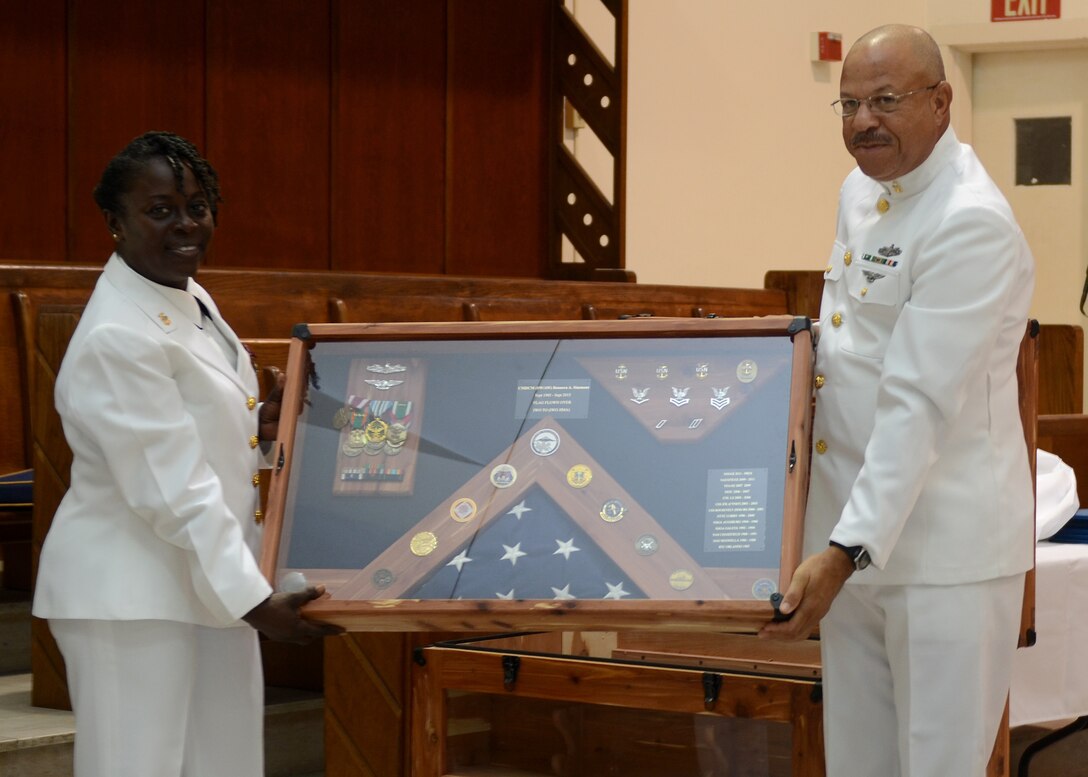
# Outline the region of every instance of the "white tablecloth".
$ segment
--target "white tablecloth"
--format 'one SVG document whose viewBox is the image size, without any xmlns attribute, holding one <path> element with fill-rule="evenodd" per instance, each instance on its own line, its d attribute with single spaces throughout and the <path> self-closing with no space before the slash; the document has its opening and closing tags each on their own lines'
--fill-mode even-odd
<svg viewBox="0 0 1088 777">
<path fill-rule="evenodd" d="M 1014 726 L 1075 718 L 1088 714 L 1088 545 L 1040 542 L 1036 554 L 1036 625 L 1037 639 L 1035 646 L 1018 650 L 1014 661 L 1010 699 L 1010 724 Z"/>
</svg>

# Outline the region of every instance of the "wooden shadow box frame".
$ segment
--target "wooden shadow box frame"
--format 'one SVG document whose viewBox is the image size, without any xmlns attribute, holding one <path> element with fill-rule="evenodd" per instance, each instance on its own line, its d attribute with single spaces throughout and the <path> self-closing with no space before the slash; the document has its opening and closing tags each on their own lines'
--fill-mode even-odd
<svg viewBox="0 0 1088 777">
<path fill-rule="evenodd" d="M 359 631 L 475 631 L 615 629 L 754 631 L 773 616 L 772 595 L 785 589 L 800 559 L 810 453 L 813 341 L 809 318 L 774 316 L 744 319 L 637 319 L 604 321 L 298 325 L 291 341 L 280 431 L 274 452 L 261 566 L 268 579 L 281 591 L 304 583 L 325 585 L 327 595 L 307 606 L 305 614 Z"/>
</svg>

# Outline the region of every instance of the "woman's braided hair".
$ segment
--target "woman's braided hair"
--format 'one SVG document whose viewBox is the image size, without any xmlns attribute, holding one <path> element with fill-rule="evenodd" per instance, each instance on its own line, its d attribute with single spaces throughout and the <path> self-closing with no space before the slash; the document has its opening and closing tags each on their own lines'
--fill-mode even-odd
<svg viewBox="0 0 1088 777">
<path fill-rule="evenodd" d="M 214 222 L 217 215 L 218 203 L 222 201 L 217 172 L 200 154 L 191 142 L 173 133 L 161 131 L 150 131 L 134 139 L 120 152 L 110 160 L 93 192 L 94 199 L 100 209 L 118 214 L 123 213 L 122 196 L 129 191 L 133 180 L 142 172 L 151 158 L 163 157 L 172 168 L 179 193 L 183 188 L 184 166 L 190 169 L 207 198 Z"/>
</svg>

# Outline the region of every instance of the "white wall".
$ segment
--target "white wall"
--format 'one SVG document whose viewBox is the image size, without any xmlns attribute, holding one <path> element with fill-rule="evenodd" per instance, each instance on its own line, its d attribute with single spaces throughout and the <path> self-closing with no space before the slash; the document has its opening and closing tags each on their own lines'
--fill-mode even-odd
<svg viewBox="0 0 1088 777">
<path fill-rule="evenodd" d="M 890 21 L 924 24 L 925 0 L 900 0 L 896 3 L 855 0 L 789 0 L 738 2 L 731 0 L 629 0 L 628 127 L 626 264 L 642 282 L 760 287 L 767 269 L 823 269 L 833 237 L 838 188 L 854 163 L 841 142 L 841 123 L 828 104 L 838 97 L 839 64 L 810 62 L 810 34 L 818 30 L 842 33 L 844 47 L 869 29 Z"/>
<path fill-rule="evenodd" d="M 748 0 L 629 0 L 628 116 L 626 265 L 643 282 L 759 287 L 767 269 L 822 269 L 832 239 L 839 184 L 854 164 L 841 142 L 840 123 L 827 104 L 838 97 L 839 63 L 811 63 L 808 42 L 813 31 L 841 32 L 844 52 L 855 38 L 881 23 L 900 22 L 928 27 L 942 45 L 954 94 L 953 123 L 961 139 L 971 142 L 971 52 L 1022 46 L 1082 45 L 1088 37 L 1088 1 L 1065 0 L 1060 21 L 991 23 L 986 0 Z M 611 57 L 611 17 L 598 0 L 566 0 L 582 23 Z M 573 143 L 580 160 L 609 192 L 610 157 L 581 130 Z"/>
</svg>

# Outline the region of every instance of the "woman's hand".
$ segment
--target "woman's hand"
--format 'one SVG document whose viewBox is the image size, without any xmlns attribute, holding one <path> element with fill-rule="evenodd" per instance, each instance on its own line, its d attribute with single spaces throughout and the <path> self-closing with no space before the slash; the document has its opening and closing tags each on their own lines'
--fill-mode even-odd
<svg viewBox="0 0 1088 777">
<path fill-rule="evenodd" d="M 315 639 L 344 633 L 344 628 L 334 624 L 303 619 L 299 613 L 300 608 L 307 603 L 324 595 L 325 591 L 324 586 L 316 586 L 294 593 L 275 593 L 254 608 L 242 618 L 246 622 L 271 640 L 301 644 L 307 644 Z"/>
<path fill-rule="evenodd" d="M 277 439 L 283 392 L 286 380 L 285 374 L 276 369 L 276 385 L 269 393 L 268 397 L 263 401 L 259 413 L 259 439 L 263 442 L 270 442 Z"/>
</svg>

